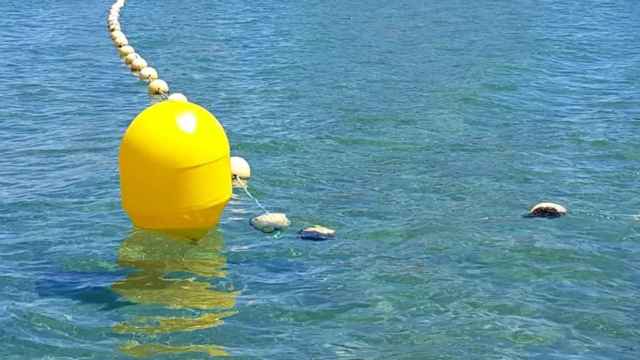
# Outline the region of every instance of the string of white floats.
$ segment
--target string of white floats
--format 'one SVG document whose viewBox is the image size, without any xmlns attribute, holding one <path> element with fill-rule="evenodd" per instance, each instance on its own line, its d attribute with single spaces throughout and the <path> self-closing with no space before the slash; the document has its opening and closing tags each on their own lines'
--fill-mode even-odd
<svg viewBox="0 0 640 360">
<path fill-rule="evenodd" d="M 118 51 L 119 55 L 134 74 L 141 80 L 147 82 L 148 91 L 150 95 L 177 101 L 189 101 L 182 93 L 174 93 L 169 95 L 169 86 L 166 81 L 159 78 L 158 71 L 149 65 L 147 61 L 142 57 L 130 43 L 122 28 L 119 18 L 121 9 L 124 7 L 126 0 L 116 0 L 110 9 L 107 23 L 111 38 Z"/>
<path fill-rule="evenodd" d="M 187 97 L 180 93 L 169 94 L 170 88 L 166 81 L 160 79 L 158 71 L 149 64 L 136 50 L 130 43 L 122 28 L 120 21 L 120 12 L 127 0 L 116 0 L 110 8 L 107 23 L 111 38 L 120 56 L 132 72 L 141 80 L 147 83 L 148 91 L 151 96 L 156 98 L 188 102 Z M 246 194 L 252 199 L 264 213 L 250 220 L 251 225 L 264 232 L 271 232 L 285 229 L 291 224 L 285 214 L 269 212 L 248 190 L 247 182 L 251 175 L 251 170 L 247 161 L 240 157 L 235 156 L 231 159 L 231 170 L 234 180 L 234 186 L 243 188 Z M 321 226 L 307 227 L 299 232 L 301 237 L 314 240 L 323 240 L 335 236 L 335 231 Z"/>
</svg>

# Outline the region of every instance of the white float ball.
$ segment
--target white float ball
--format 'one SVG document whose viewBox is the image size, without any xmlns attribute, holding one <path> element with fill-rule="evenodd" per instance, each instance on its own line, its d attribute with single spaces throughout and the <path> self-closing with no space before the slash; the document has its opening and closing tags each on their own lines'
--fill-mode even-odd
<svg viewBox="0 0 640 360">
<path fill-rule="evenodd" d="M 251 177 L 251 171 L 249 163 L 245 159 L 241 157 L 235 156 L 230 157 L 231 167 L 231 171 L 232 175 L 242 179 L 247 179 Z"/>
<path fill-rule="evenodd" d="M 543 202 L 535 205 L 529 212 L 531 216 L 542 217 L 554 217 L 563 216 L 567 214 L 567 209 L 563 206 L 555 203 L 547 202 Z"/>
<path fill-rule="evenodd" d="M 119 55 L 124 58 L 125 57 L 131 54 L 135 53 L 135 49 L 132 46 L 128 45 L 124 45 L 126 46 L 119 47 L 118 50 Z"/>
<path fill-rule="evenodd" d="M 146 67 L 140 70 L 139 74 L 139 78 L 142 80 L 150 81 L 155 80 L 158 78 L 158 74 L 156 70 L 152 67 Z"/>
<path fill-rule="evenodd" d="M 119 22 L 113 22 L 113 23 L 109 25 L 109 31 L 113 32 L 116 31 L 121 31 L 121 27 Z"/>
<path fill-rule="evenodd" d="M 118 47 L 122 47 L 123 46 L 128 45 L 128 39 L 124 36 L 120 37 L 118 37 L 113 40 L 114 44 Z"/>
<path fill-rule="evenodd" d="M 149 83 L 148 88 L 149 94 L 152 95 L 160 95 L 167 94 L 169 91 L 169 87 L 167 83 L 163 80 L 159 79 L 156 79 Z"/>
<path fill-rule="evenodd" d="M 148 66 L 147 62 L 142 58 L 140 57 L 136 59 L 130 64 L 131 71 L 139 71 Z"/>
<path fill-rule="evenodd" d="M 168 100 L 186 102 L 188 102 L 188 100 L 186 96 L 181 93 L 171 93 L 173 94 L 169 95 Z"/>
<path fill-rule="evenodd" d="M 121 31 L 113 31 L 112 33 L 111 31 L 111 36 L 112 40 L 114 40 L 118 37 L 125 37 L 125 34 Z"/>
<path fill-rule="evenodd" d="M 126 56 L 125 55 L 124 62 L 128 65 L 130 65 L 135 60 L 141 57 L 136 53 L 132 53 Z"/>
</svg>

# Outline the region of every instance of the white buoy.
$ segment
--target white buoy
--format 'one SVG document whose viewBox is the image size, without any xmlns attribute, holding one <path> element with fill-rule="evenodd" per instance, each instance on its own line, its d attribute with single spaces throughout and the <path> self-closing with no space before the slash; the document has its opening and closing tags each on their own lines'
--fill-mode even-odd
<svg viewBox="0 0 640 360">
<path fill-rule="evenodd" d="M 113 32 L 116 31 L 121 31 L 121 27 L 119 23 L 117 22 L 115 22 L 109 25 L 109 31 Z"/>
<path fill-rule="evenodd" d="M 300 238 L 307 240 L 311 240 L 318 241 L 327 240 L 331 238 L 334 238 L 336 233 L 335 230 L 331 229 L 319 225 L 315 225 L 310 227 L 305 228 L 299 232 Z"/>
<path fill-rule="evenodd" d="M 267 213 L 251 219 L 250 224 L 255 228 L 261 231 L 266 233 L 270 233 L 275 231 L 282 230 L 286 229 L 290 224 L 290 222 L 284 213 Z"/>
<path fill-rule="evenodd" d="M 163 95 L 168 93 L 169 91 L 169 87 L 167 83 L 163 80 L 159 79 L 156 79 L 149 83 L 148 88 L 149 94 L 152 95 Z"/>
<path fill-rule="evenodd" d="M 235 156 L 230 157 L 231 167 L 231 175 L 243 179 L 247 179 L 251 177 L 251 171 L 249 163 L 245 159 L 241 157 Z"/>
<path fill-rule="evenodd" d="M 131 53 L 124 58 L 124 62 L 128 65 L 129 65 L 135 60 L 141 57 L 136 53 Z"/>
<path fill-rule="evenodd" d="M 188 100 L 186 96 L 181 93 L 173 93 L 168 96 L 168 100 L 186 102 L 188 102 Z"/>
<path fill-rule="evenodd" d="M 567 209 L 563 206 L 555 203 L 547 202 L 543 202 L 535 205 L 529 212 L 530 216 L 539 217 L 557 217 L 561 216 L 566 215 Z"/>
<path fill-rule="evenodd" d="M 123 36 L 119 36 L 113 39 L 114 44 L 118 47 L 122 47 L 123 46 L 128 45 L 128 39 L 125 37 L 127 36 L 121 35 Z"/>
<path fill-rule="evenodd" d="M 139 71 L 139 78 L 142 80 L 148 81 L 152 81 L 158 79 L 158 74 L 156 70 L 152 67 L 147 66 Z"/>
<path fill-rule="evenodd" d="M 135 53 L 135 49 L 131 46 L 130 45 L 126 45 L 118 48 L 118 52 L 120 57 L 123 58 L 131 54 Z"/>
<path fill-rule="evenodd" d="M 116 38 L 120 37 L 124 37 L 126 38 L 125 34 L 121 31 L 115 31 L 111 32 L 111 37 L 114 42 Z"/>
<path fill-rule="evenodd" d="M 131 71 L 137 72 L 146 67 L 148 66 L 147 61 L 140 57 L 136 59 L 130 64 Z"/>
</svg>

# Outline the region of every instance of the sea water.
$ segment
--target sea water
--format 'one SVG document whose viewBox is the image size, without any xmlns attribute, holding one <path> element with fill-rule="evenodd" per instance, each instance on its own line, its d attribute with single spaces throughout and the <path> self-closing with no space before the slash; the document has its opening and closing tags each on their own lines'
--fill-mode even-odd
<svg viewBox="0 0 640 360">
<path fill-rule="evenodd" d="M 293 227 L 279 234 L 263 234 L 249 227 L 249 219 L 262 212 L 244 192 L 237 190 L 218 229 L 199 241 L 134 230 L 120 206 L 117 156 L 120 138 L 131 120 L 150 103 L 144 85 L 127 71 L 110 42 L 105 23 L 110 1 L 2 0 L 0 8 L 0 278 L 0 359 L 124 359 L 128 358 L 199 359 L 225 355 L 240 359 L 636 359 L 640 358 L 640 60 L 640 4 L 636 1 L 410 1 L 169 1 L 129 0 L 120 19 L 131 42 L 172 87 L 213 112 L 225 127 L 234 153 L 252 163 L 251 193 L 271 211 L 287 212 Z M 522 217 L 533 204 L 547 199 L 569 208 L 568 216 L 553 220 Z M 295 231 L 315 223 L 337 229 L 337 238 L 322 243 L 299 240 Z"/>
</svg>

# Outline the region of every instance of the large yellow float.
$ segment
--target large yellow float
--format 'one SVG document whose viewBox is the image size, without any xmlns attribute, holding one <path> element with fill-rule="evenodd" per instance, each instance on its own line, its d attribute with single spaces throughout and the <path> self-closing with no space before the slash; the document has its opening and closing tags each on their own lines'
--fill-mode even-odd
<svg viewBox="0 0 640 360">
<path fill-rule="evenodd" d="M 138 115 L 130 125 L 123 138 L 120 150 L 120 172 L 121 194 L 123 207 L 138 228 L 161 230 L 201 235 L 216 226 L 224 209 L 232 194 L 229 143 L 223 128 L 214 116 L 202 107 L 190 102 L 167 100 L 151 106 Z"/>
</svg>

